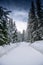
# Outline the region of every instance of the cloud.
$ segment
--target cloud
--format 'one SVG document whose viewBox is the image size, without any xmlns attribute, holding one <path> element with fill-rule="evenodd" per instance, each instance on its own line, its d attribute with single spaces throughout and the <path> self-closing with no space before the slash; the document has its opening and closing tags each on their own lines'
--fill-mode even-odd
<svg viewBox="0 0 43 65">
<path fill-rule="evenodd" d="M 11 18 L 13 18 L 14 21 L 20 21 L 27 22 L 28 16 L 28 12 L 27 12 L 23 10 L 19 11 L 20 10 L 16 10 L 12 11 L 12 13 L 10 14 Z"/>
<path fill-rule="evenodd" d="M 10 16 L 15 22 L 18 30 L 22 32 L 23 29 L 26 30 L 28 17 L 28 12 L 24 10 L 16 10 L 12 11 L 12 13 L 10 15 Z"/>
</svg>

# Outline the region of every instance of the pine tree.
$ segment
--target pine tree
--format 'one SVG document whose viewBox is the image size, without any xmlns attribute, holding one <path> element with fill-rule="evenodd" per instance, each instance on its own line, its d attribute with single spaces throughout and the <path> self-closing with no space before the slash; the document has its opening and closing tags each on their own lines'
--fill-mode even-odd
<svg viewBox="0 0 43 65">
<path fill-rule="evenodd" d="M 7 16 L 9 12 L 10 11 L 6 11 L 6 8 L 0 7 L 0 45 L 7 44 L 8 40 L 7 33 L 7 23 L 6 25 L 7 20 Z"/>
<path fill-rule="evenodd" d="M 30 42 L 33 42 L 34 41 L 34 37 L 36 33 L 37 26 L 38 22 L 37 24 L 37 19 L 35 13 L 35 8 L 33 0 L 31 3 L 31 6 L 29 14 L 28 27 L 27 26 L 28 35 Z M 35 33 L 34 34 L 34 32 L 35 32 Z"/>
<path fill-rule="evenodd" d="M 23 30 L 22 37 L 22 41 L 25 41 L 25 30 Z"/>
<path fill-rule="evenodd" d="M 15 21 L 13 27 L 14 31 L 13 29 L 13 35 L 12 40 L 13 38 L 13 43 L 18 41 L 17 31 Z"/>
<path fill-rule="evenodd" d="M 39 38 L 41 41 L 43 34 L 43 11 L 42 7 L 41 2 L 40 0 L 36 0 L 36 7 L 37 13 L 38 25 L 38 34 L 40 32 L 39 36 L 41 37 Z"/>
<path fill-rule="evenodd" d="M 1 46 L 4 42 L 3 37 L 3 33 L 2 30 L 3 32 L 3 27 L 2 22 L 3 22 L 0 18 L 0 44 Z"/>
<path fill-rule="evenodd" d="M 14 29 L 13 28 L 13 21 L 10 17 L 8 25 L 8 30 L 9 42 L 13 42 L 13 39 L 12 38 Z"/>
<path fill-rule="evenodd" d="M 8 32 L 6 31 L 8 31 L 6 23 L 6 20 L 3 20 L 3 32 L 2 30 L 4 37 L 5 38 L 3 38 L 6 44 L 8 44 Z"/>
<path fill-rule="evenodd" d="M 43 7 L 42 9 L 40 0 L 36 0 L 36 11 L 35 9 L 33 0 L 31 3 L 31 6 L 29 14 L 29 17 L 27 29 L 28 35 L 27 34 L 28 38 L 27 36 L 28 40 L 30 40 L 30 42 L 37 41 L 37 40 L 41 40 L 43 36 Z"/>
<path fill-rule="evenodd" d="M 21 32 L 17 32 L 18 42 L 22 42 L 22 33 Z"/>
</svg>

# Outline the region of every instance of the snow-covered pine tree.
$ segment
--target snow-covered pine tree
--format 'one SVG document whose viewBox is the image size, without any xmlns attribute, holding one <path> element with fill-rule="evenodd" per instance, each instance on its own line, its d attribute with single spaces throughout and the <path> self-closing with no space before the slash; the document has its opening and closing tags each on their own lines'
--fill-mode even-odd
<svg viewBox="0 0 43 65">
<path fill-rule="evenodd" d="M 8 32 L 9 42 L 13 42 L 12 35 L 13 37 L 13 21 L 10 17 L 9 19 L 8 26 Z"/>
<path fill-rule="evenodd" d="M 29 21 L 28 19 L 27 28 L 26 32 L 27 36 L 25 37 L 27 37 L 26 41 L 29 42 L 30 40 L 30 30 Z"/>
<path fill-rule="evenodd" d="M 8 40 L 7 31 L 7 27 L 6 22 L 8 21 L 6 21 L 8 13 L 10 12 L 6 11 L 6 8 L 0 7 L 0 45 L 7 44 Z"/>
<path fill-rule="evenodd" d="M 34 42 L 35 41 L 36 33 L 37 26 L 38 24 L 37 19 L 35 13 L 35 8 L 33 0 L 31 3 L 31 6 L 29 14 L 28 24 L 27 29 L 28 35 L 27 39 L 28 38 L 30 42 Z"/>
<path fill-rule="evenodd" d="M 3 28 L 2 33 L 3 31 L 3 37 L 4 35 L 3 39 L 6 45 L 7 43 L 8 45 L 8 31 L 7 33 L 8 29 L 6 24 L 6 20 L 3 20 Z"/>
<path fill-rule="evenodd" d="M 36 0 L 36 7 L 37 13 L 38 25 L 38 31 L 40 38 L 39 39 L 41 40 L 43 36 L 43 9 L 41 4 L 41 0 Z"/>
<path fill-rule="evenodd" d="M 4 35 L 3 37 L 3 31 L 2 33 L 3 29 L 3 25 L 2 22 L 3 22 L 0 18 L 0 45 L 3 45 L 5 43 L 3 39 Z"/>
<path fill-rule="evenodd" d="M 13 43 L 14 43 L 18 41 L 17 30 L 15 22 L 14 21 L 13 30 L 13 37 L 12 35 Z"/>
<path fill-rule="evenodd" d="M 21 42 L 22 40 L 22 33 L 18 31 L 17 34 L 18 38 L 18 42 Z"/>
<path fill-rule="evenodd" d="M 23 30 L 22 37 L 22 41 L 25 41 L 25 30 Z"/>
</svg>

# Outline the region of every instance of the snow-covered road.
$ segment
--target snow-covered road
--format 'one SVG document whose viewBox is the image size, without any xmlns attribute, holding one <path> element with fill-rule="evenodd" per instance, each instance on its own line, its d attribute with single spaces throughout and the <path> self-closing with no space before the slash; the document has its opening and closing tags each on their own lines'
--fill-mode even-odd
<svg viewBox="0 0 43 65">
<path fill-rule="evenodd" d="M 30 46 L 28 43 L 22 42 L 22 44 L 21 42 L 19 46 L 15 48 L 11 51 L 2 57 L 0 59 L 0 65 L 43 65 L 43 55 L 42 54 L 31 47 Z"/>
</svg>

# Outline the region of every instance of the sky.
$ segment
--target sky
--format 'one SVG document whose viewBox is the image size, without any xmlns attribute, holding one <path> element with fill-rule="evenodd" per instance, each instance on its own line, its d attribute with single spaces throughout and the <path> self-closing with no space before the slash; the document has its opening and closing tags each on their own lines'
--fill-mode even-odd
<svg viewBox="0 0 43 65">
<path fill-rule="evenodd" d="M 12 11 L 10 15 L 10 18 L 14 19 L 12 20 L 15 21 L 18 31 L 22 32 L 23 29 L 26 30 L 28 18 L 28 14 L 30 7 L 31 1 L 33 0 L 0 0 L 0 6 L 2 6 L 6 8 L 7 8 L 7 9 Z M 34 1 L 35 3 L 35 0 Z M 43 3 L 43 0 L 42 1 Z"/>
</svg>

